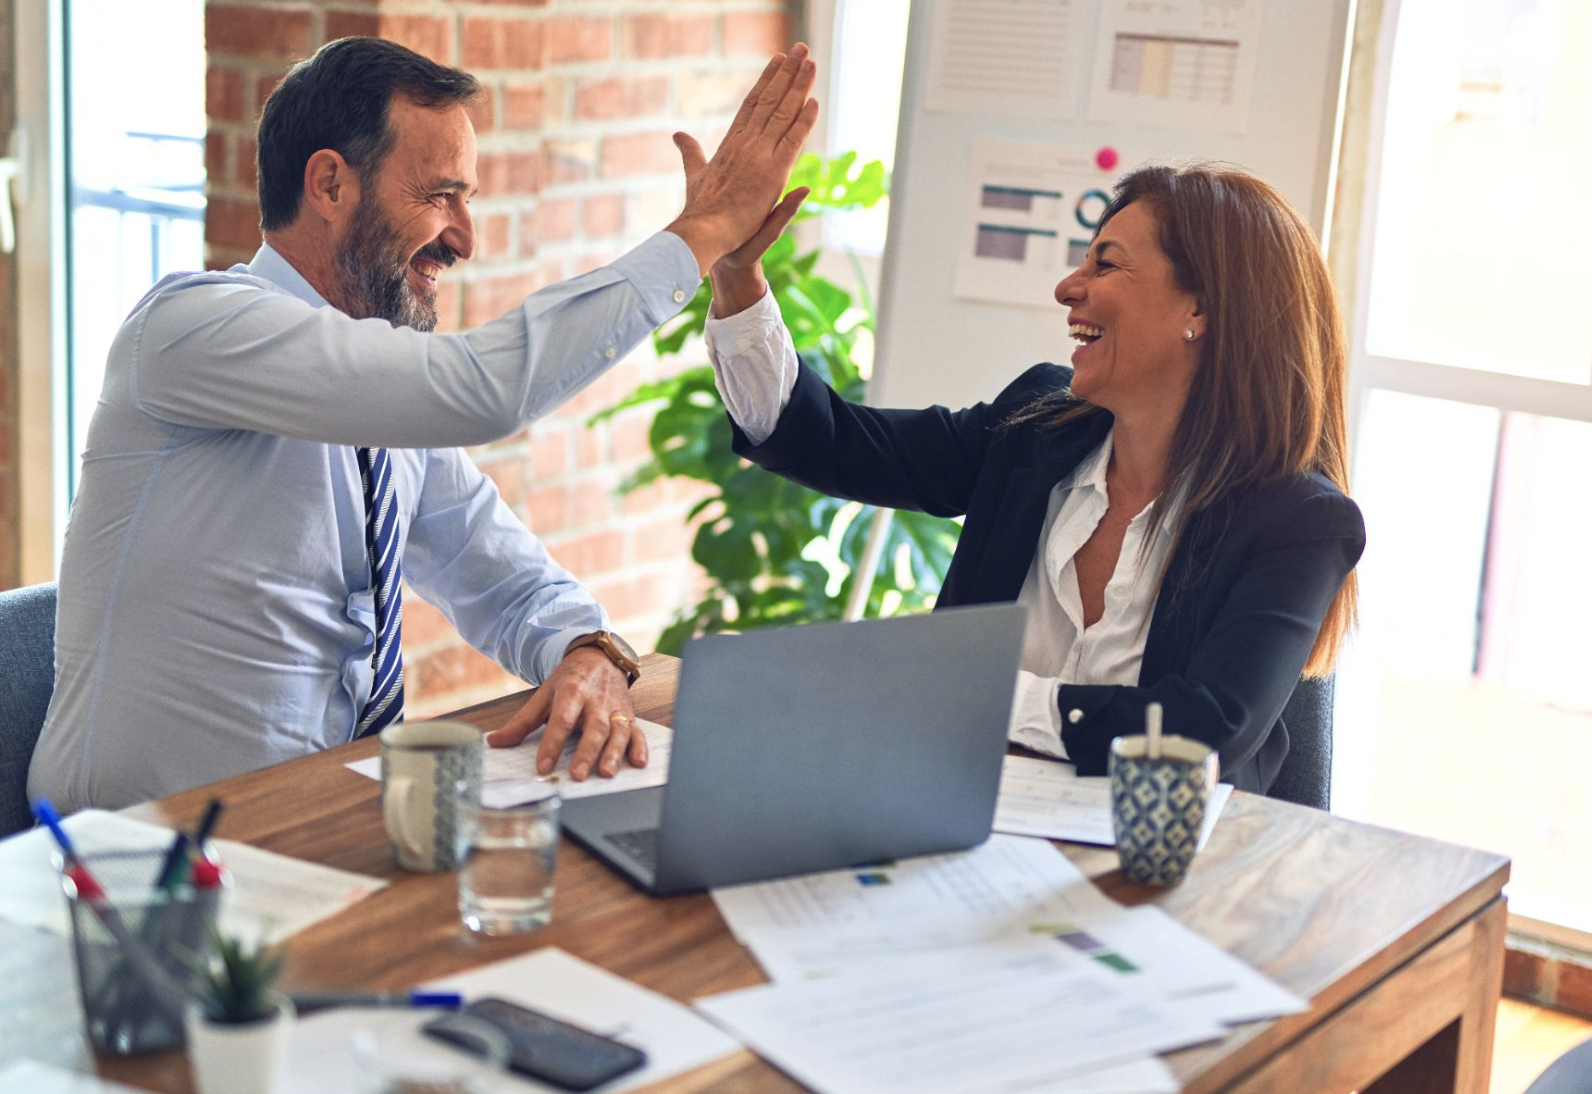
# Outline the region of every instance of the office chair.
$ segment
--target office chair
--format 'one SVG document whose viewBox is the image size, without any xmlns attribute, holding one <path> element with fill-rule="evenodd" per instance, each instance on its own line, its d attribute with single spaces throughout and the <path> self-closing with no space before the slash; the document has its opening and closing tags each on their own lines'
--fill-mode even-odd
<svg viewBox="0 0 1592 1094">
<path fill-rule="evenodd" d="M 33 822 L 25 792 L 31 757 L 45 717 L 54 687 L 54 646 L 57 593 L 55 582 L 0 592 L 0 648 L 5 651 L 0 660 L 0 837 L 28 828 Z"/>
<path fill-rule="evenodd" d="M 1566 1052 L 1547 1068 L 1527 1089 L 1525 1094 L 1592 1094 L 1592 1038 Z"/>
<path fill-rule="evenodd" d="M 1267 796 L 1325 810 L 1330 809 L 1334 678 L 1307 678 L 1301 679 L 1281 716 L 1289 736 L 1290 748 Z"/>
</svg>

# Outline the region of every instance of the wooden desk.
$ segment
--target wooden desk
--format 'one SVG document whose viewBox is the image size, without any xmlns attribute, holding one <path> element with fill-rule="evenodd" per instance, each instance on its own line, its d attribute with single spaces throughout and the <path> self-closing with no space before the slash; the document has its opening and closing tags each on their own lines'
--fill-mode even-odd
<svg viewBox="0 0 1592 1094">
<path fill-rule="evenodd" d="M 1062 850 L 1111 895 L 1126 904 L 1154 903 L 1313 1003 L 1309 1013 L 1235 1027 L 1224 1040 L 1168 1056 L 1187 1094 L 1344 1094 L 1352 1090 L 1389 1094 L 1486 1094 L 1504 948 L 1507 858 L 1353 822 L 1242 792 L 1235 793 L 1187 881 L 1168 892 L 1125 884 L 1108 849 L 1061 843 Z M 708 895 L 656 900 L 645 896 L 567 841 L 560 851 L 552 926 L 517 940 L 469 936 L 457 920 L 454 875 L 413 875 L 397 871 L 383 836 L 375 782 L 346 770 L 344 763 L 376 752 L 368 740 L 129 810 L 145 820 L 192 826 L 211 794 L 222 794 L 229 805 L 216 834 L 293 856 L 391 879 L 391 888 L 294 937 L 287 975 L 288 986 L 396 989 L 552 944 L 681 1001 L 764 981 L 748 952 L 732 940 Z M 666 1084 L 666 1090 L 796 1091 L 794 1083 L 748 1052 Z M 185 1094 L 192 1088 L 180 1055 L 102 1063 L 101 1073 L 149 1089 Z M 636 709 L 647 718 L 671 723 L 678 662 L 653 655 L 635 689 Z M 517 695 L 455 714 L 485 729 L 499 725 L 521 702 Z M 0 1026 L 11 1020 L 4 987 L 0 985 Z"/>
</svg>

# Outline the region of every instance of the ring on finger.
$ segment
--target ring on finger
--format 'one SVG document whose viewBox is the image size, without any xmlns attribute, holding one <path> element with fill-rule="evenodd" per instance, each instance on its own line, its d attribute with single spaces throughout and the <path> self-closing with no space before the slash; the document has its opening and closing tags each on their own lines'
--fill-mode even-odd
<svg viewBox="0 0 1592 1094">
<path fill-rule="evenodd" d="M 622 724 L 628 724 L 633 720 L 630 716 L 620 713 L 614 713 L 609 715 L 610 722 L 618 722 Z"/>
</svg>

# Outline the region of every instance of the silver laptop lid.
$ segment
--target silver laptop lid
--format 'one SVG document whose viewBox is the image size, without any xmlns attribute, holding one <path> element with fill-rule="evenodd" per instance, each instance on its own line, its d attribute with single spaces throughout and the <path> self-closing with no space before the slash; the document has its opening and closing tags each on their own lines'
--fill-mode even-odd
<svg viewBox="0 0 1592 1094">
<path fill-rule="evenodd" d="M 1023 635 L 1025 609 L 1013 603 L 941 610 L 928 615 L 798 627 L 698 638 L 684 648 L 669 780 L 665 788 L 655 892 L 675 892 L 969 847 L 986 839 L 991 830 Z"/>
</svg>

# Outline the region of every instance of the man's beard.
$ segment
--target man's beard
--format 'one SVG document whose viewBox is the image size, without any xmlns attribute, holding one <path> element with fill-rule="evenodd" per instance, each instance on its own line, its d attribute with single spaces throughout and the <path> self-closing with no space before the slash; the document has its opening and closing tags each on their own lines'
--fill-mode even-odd
<svg viewBox="0 0 1592 1094">
<path fill-rule="evenodd" d="M 392 225 L 384 218 L 375 201 L 367 197 L 359 202 L 348 236 L 335 257 L 342 293 L 341 309 L 355 318 L 382 318 L 394 326 L 406 326 L 426 333 L 434 329 L 438 320 L 435 291 L 416 293 L 409 279 L 410 258 Z M 420 249 L 413 257 L 430 260 L 445 268 L 451 266 L 457 257 L 449 246 L 437 240 Z"/>
</svg>

